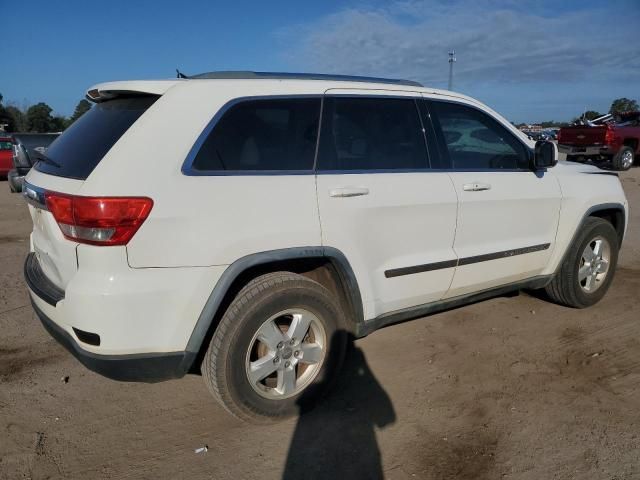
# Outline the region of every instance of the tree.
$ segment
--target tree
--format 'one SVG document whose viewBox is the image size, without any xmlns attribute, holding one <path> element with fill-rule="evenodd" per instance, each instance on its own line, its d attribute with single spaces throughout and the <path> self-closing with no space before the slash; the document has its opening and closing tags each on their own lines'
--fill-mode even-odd
<svg viewBox="0 0 640 480">
<path fill-rule="evenodd" d="M 55 130 L 55 127 L 53 117 L 51 116 L 52 108 L 43 102 L 41 102 L 28 108 L 26 115 L 27 130 L 31 132 L 39 132 L 46 133 Z"/>
<path fill-rule="evenodd" d="M 10 132 L 14 132 L 18 130 L 17 119 L 16 119 L 13 111 L 12 110 L 16 107 L 6 107 L 2 104 L 3 96 L 0 92 L 0 124 L 6 131 Z"/>
<path fill-rule="evenodd" d="M 610 108 L 609 113 L 613 114 L 618 113 L 630 111 L 636 111 L 640 110 L 640 108 L 636 100 L 632 100 L 624 97 L 622 98 L 615 99 L 612 103 Z"/>
<path fill-rule="evenodd" d="M 69 119 L 63 116 L 54 116 L 51 121 L 50 127 L 50 131 L 55 132 L 61 132 L 66 129 L 69 124 Z"/>
<path fill-rule="evenodd" d="M 14 132 L 23 132 L 27 130 L 26 119 L 24 112 L 20 109 L 14 105 L 8 105 L 5 110 L 7 114 L 10 119 L 10 127 L 9 131 Z"/>
<path fill-rule="evenodd" d="M 70 126 L 72 124 L 85 113 L 91 109 L 91 103 L 85 99 L 81 99 L 76 107 L 73 114 L 68 120 L 67 126 Z"/>
</svg>

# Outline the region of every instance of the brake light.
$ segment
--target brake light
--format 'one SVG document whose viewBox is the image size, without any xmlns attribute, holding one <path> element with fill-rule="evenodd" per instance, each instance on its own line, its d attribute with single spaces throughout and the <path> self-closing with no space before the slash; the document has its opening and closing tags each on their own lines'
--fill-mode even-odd
<svg viewBox="0 0 640 480">
<path fill-rule="evenodd" d="M 150 198 L 142 197 L 91 197 L 67 195 L 54 192 L 45 192 L 45 198 L 48 209 L 53 215 L 65 238 L 81 243 L 107 246 L 126 245 L 147 218 L 153 206 L 153 202 Z"/>
<path fill-rule="evenodd" d="M 605 140 L 605 144 L 609 145 L 613 144 L 615 136 L 613 129 L 612 129 L 608 126 L 606 127 Z"/>
</svg>

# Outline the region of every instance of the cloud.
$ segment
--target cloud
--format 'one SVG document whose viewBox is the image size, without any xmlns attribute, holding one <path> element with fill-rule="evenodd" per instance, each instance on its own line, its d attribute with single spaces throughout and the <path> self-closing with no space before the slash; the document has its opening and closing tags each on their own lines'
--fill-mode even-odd
<svg viewBox="0 0 640 480">
<path fill-rule="evenodd" d="M 535 8 L 527 11 L 516 1 L 463 0 L 447 3 L 433 1 L 395 1 L 384 7 L 356 8 L 342 10 L 309 24 L 299 25 L 280 32 L 287 62 L 296 68 L 314 71 L 415 79 L 436 87 L 446 87 L 448 73 L 447 52 L 455 48 L 458 60 L 455 66 L 455 89 L 463 89 L 471 85 L 508 84 L 554 84 L 588 80 L 601 84 L 608 81 L 640 83 L 640 48 L 638 43 L 637 26 L 640 22 L 640 9 L 632 1 L 616 6 L 607 3 L 601 8 L 566 11 L 552 4 L 535 3 Z M 621 12 L 620 6 L 629 7 Z"/>
</svg>

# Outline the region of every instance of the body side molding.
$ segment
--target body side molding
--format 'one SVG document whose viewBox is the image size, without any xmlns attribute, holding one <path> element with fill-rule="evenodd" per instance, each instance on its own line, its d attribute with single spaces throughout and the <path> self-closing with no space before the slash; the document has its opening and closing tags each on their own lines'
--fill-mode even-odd
<svg viewBox="0 0 640 480">
<path fill-rule="evenodd" d="M 391 269 L 384 272 L 386 278 L 390 278 L 418 273 L 467 265 L 482 262 L 511 257 L 545 250 L 550 247 L 550 243 L 531 246 L 491 253 L 451 260 L 444 261 L 427 264 Z"/>
</svg>

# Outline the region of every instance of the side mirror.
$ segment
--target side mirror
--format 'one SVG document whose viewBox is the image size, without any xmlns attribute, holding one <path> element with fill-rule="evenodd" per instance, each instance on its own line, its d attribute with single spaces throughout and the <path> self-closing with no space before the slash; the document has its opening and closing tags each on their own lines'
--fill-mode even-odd
<svg viewBox="0 0 640 480">
<path fill-rule="evenodd" d="M 544 140 L 536 141 L 533 163 L 534 170 L 539 170 L 554 167 L 558 161 L 558 152 L 557 145 L 553 142 Z"/>
</svg>

